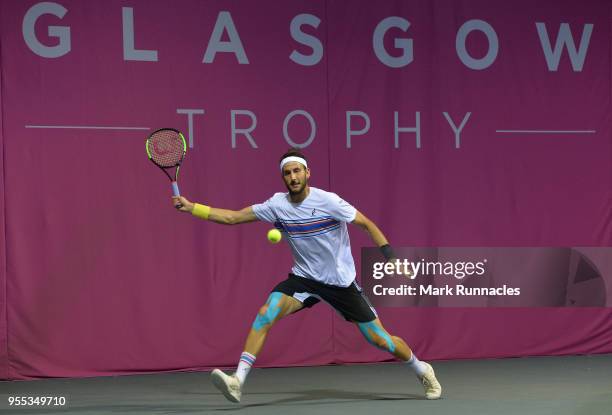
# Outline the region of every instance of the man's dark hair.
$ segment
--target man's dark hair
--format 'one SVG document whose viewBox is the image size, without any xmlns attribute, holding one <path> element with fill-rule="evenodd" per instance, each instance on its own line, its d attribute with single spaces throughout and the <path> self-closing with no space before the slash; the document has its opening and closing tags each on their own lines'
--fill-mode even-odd
<svg viewBox="0 0 612 415">
<path fill-rule="evenodd" d="M 307 161 L 306 157 L 303 154 L 298 148 L 290 148 L 286 153 L 282 155 L 279 161 L 279 164 L 284 158 L 293 156 L 294 157 L 298 157 L 302 158 Z"/>
</svg>

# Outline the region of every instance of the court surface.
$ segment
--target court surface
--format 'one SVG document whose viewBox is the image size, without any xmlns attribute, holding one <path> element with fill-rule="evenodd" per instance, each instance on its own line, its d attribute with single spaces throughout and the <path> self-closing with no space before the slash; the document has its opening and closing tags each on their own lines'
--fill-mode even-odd
<svg viewBox="0 0 612 415">
<path fill-rule="evenodd" d="M 97 414 L 264 414 L 268 415 L 329 414 L 405 414 L 442 415 L 480 414 L 495 415 L 517 414 L 532 415 L 546 414 L 563 415 L 612 415 L 612 355 L 595 356 L 554 357 L 448 361 L 434 362 L 434 368 L 444 389 L 443 400 L 425 401 L 422 388 L 409 368 L 397 363 L 293 368 L 253 369 L 248 379 L 241 404 L 231 404 L 210 384 L 208 372 L 171 373 L 78 379 L 50 379 L 31 381 L 0 382 L 0 414 L 44 414 L 48 413 Z M 8 407 L 8 396 L 65 396 L 66 407 Z"/>
</svg>

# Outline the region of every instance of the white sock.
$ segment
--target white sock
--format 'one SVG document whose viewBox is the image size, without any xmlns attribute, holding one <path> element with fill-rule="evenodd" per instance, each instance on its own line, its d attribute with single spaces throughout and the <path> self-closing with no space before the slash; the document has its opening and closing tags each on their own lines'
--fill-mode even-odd
<svg viewBox="0 0 612 415">
<path fill-rule="evenodd" d="M 242 387 L 244 383 L 248 374 L 257 357 L 247 352 L 242 352 L 239 363 L 235 373 Z"/>
<path fill-rule="evenodd" d="M 407 361 L 404 362 L 409 365 L 414 371 L 418 377 L 422 377 L 426 371 L 427 369 L 426 365 L 422 362 L 418 360 L 418 359 L 414 353 L 412 353 L 411 358 Z"/>
</svg>

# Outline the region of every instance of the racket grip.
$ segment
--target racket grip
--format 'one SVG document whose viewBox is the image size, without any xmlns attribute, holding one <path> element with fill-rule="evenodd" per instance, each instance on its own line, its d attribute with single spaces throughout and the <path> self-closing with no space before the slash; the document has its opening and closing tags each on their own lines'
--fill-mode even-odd
<svg viewBox="0 0 612 415">
<path fill-rule="evenodd" d="M 173 195 L 176 197 L 180 196 L 180 194 L 177 182 L 176 181 L 172 181 L 171 183 Z"/>
</svg>

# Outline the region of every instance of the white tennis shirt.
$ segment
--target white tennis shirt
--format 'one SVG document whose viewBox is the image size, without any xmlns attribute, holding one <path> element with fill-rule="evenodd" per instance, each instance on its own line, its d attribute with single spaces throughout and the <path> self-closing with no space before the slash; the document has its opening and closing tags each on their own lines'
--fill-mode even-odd
<svg viewBox="0 0 612 415">
<path fill-rule="evenodd" d="M 290 246 L 294 259 L 293 274 L 335 286 L 347 287 L 354 281 L 356 273 L 346 222 L 351 222 L 355 219 L 357 210 L 351 205 L 342 199 L 336 194 L 316 188 L 310 186 L 310 193 L 301 203 L 290 202 L 289 193 L 276 193 L 267 201 L 252 206 L 255 215 L 260 220 L 272 223 L 282 232 Z"/>
</svg>

